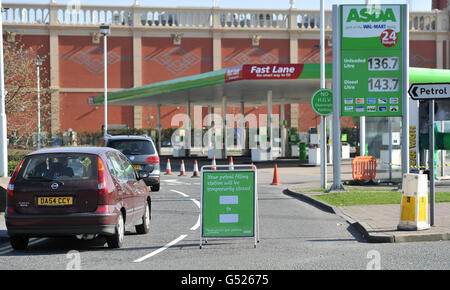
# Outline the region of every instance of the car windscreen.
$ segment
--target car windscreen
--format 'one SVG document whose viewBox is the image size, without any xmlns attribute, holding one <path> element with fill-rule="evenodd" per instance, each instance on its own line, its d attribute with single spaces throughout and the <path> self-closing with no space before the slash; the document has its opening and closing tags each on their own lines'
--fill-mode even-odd
<svg viewBox="0 0 450 290">
<path fill-rule="evenodd" d="M 27 157 L 24 162 L 22 169 L 20 170 L 18 178 L 21 179 L 31 181 L 37 181 L 56 180 L 69 181 L 92 180 L 97 179 L 98 170 L 97 165 L 97 156 L 89 154 L 74 154 L 48 154 L 32 155 Z"/>
<path fill-rule="evenodd" d="M 110 140 L 108 143 L 108 147 L 111 147 L 118 150 L 125 155 L 150 155 L 155 154 L 155 149 L 151 141 L 145 140 L 140 140 L 124 139 L 122 140 Z"/>
</svg>

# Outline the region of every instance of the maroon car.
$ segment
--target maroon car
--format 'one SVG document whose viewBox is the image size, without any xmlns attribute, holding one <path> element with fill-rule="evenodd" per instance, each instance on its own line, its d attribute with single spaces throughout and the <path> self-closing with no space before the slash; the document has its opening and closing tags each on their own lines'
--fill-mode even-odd
<svg viewBox="0 0 450 290">
<path fill-rule="evenodd" d="M 109 247 L 117 248 L 122 246 L 126 225 L 134 225 L 138 234 L 146 234 L 149 230 L 151 207 L 151 199 L 147 187 L 142 179 L 148 177 L 148 172 L 142 171 L 136 172 L 127 157 L 115 149 L 104 147 L 63 147 L 39 150 L 29 154 L 20 162 L 13 174 L 8 185 L 7 204 L 5 219 L 11 244 L 14 249 L 27 249 L 29 237 L 46 237 L 75 235 L 81 238 L 100 236 L 105 236 Z"/>
</svg>

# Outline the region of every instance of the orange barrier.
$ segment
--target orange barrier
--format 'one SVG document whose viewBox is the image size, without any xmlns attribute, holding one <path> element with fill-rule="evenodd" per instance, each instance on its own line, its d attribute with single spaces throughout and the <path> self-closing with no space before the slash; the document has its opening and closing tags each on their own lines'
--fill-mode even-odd
<svg viewBox="0 0 450 290">
<path fill-rule="evenodd" d="M 355 157 L 352 163 L 352 176 L 354 180 L 367 180 L 374 179 L 376 176 L 376 158 L 372 156 L 362 156 L 358 157 Z"/>
</svg>

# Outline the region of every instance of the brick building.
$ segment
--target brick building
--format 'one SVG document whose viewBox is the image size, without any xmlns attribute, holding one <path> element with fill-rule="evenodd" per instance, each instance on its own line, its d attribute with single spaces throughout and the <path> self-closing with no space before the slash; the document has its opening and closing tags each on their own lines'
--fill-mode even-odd
<svg viewBox="0 0 450 290">
<path fill-rule="evenodd" d="M 99 131 L 103 123 L 104 108 L 88 105 L 88 97 L 103 93 L 103 37 L 98 36 L 100 23 L 108 23 L 111 27 L 111 34 L 108 38 L 108 89 L 113 91 L 206 72 L 247 63 L 304 63 L 319 62 L 319 32 L 318 21 L 319 11 L 308 11 L 295 9 L 283 10 L 233 9 L 217 8 L 179 8 L 131 6 L 123 7 L 97 6 L 85 6 L 77 7 L 58 4 L 53 2 L 49 4 L 31 4 L 3 3 L 3 7 L 9 8 L 3 15 L 3 33 L 17 37 L 27 46 L 36 47 L 40 46 L 39 55 L 48 56 L 44 63 L 49 75 L 49 87 L 51 94 L 51 107 L 48 113 L 48 127 L 42 130 L 56 132 L 71 129 L 78 131 Z M 449 68 L 449 13 L 447 1 L 432 1 L 434 10 L 423 12 L 410 12 L 410 66 L 438 68 Z M 130 107 L 110 107 L 108 124 L 126 124 L 130 127 L 141 128 L 156 128 L 156 107 Z M 288 126 L 304 131 L 319 125 L 320 119 L 312 110 L 309 104 L 284 104 Z M 172 116 L 186 111 L 184 107 L 163 106 L 160 111 L 163 129 L 170 126 Z M 331 11 L 326 11 L 326 62 L 332 62 Z M 248 107 L 246 113 L 267 113 L 267 107 Z M 279 105 L 273 107 L 273 114 L 279 113 L 280 109 Z M 229 113 L 239 112 L 240 108 L 229 108 Z M 351 119 L 342 124 L 353 126 Z M 206 115 L 207 110 L 203 106 L 202 111 Z"/>
</svg>

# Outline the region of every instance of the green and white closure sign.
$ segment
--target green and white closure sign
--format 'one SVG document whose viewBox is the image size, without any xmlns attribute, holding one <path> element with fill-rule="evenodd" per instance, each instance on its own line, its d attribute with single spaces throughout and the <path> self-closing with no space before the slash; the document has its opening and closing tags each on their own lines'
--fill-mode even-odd
<svg viewBox="0 0 450 290">
<path fill-rule="evenodd" d="M 407 89 L 403 84 L 403 79 L 407 73 L 403 65 L 403 50 L 407 47 L 403 42 L 403 34 L 407 32 L 408 27 L 403 27 L 403 20 L 402 5 L 367 5 L 340 5 L 341 35 L 340 67 L 341 71 L 341 116 L 384 116 L 388 117 L 397 116 L 402 116 L 403 91 Z"/>
<path fill-rule="evenodd" d="M 201 170 L 201 189 L 202 187 L 200 216 L 201 224 L 200 249 L 202 248 L 203 238 L 214 237 L 255 237 L 255 248 L 258 241 L 258 229 L 257 182 L 256 167 L 253 165 L 234 165 L 235 170 L 226 170 L 230 165 L 217 165 L 217 170 L 211 170 L 211 166 L 203 166 Z"/>
</svg>

